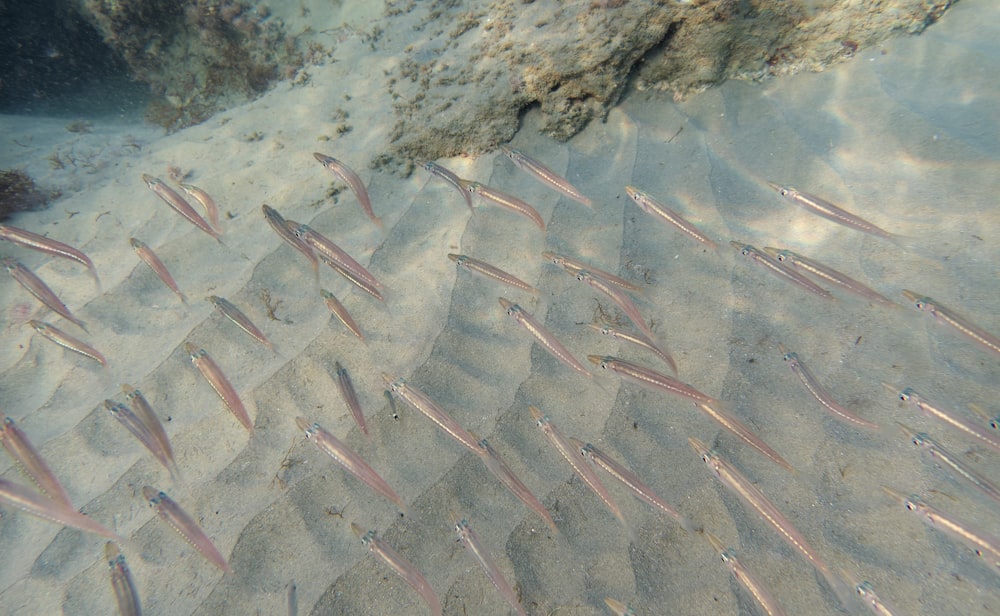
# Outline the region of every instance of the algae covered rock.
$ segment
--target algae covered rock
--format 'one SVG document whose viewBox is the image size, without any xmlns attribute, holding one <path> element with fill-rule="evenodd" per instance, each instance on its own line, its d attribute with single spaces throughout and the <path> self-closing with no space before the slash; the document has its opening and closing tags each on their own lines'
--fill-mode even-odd
<svg viewBox="0 0 1000 616">
<path fill-rule="evenodd" d="M 128 65 L 132 78 L 149 84 L 153 98 L 147 110 L 147 119 L 171 130 L 197 123 L 218 111 L 254 98 L 280 77 L 290 75 L 303 61 L 280 19 L 270 18 L 270 10 L 265 6 L 237 0 L 76 0 L 78 9 Z"/>
<path fill-rule="evenodd" d="M 536 105 L 544 115 L 542 131 L 557 139 L 568 139 L 593 119 L 602 119 L 628 89 L 665 92 L 680 99 L 732 78 L 757 80 L 801 70 L 821 70 L 897 33 L 918 33 L 940 17 L 952 0 L 687 0 L 608 0 L 588 2 L 557 2 L 513 0 L 485 0 L 462 3 L 444 1 L 408 4 L 408 9 L 427 12 L 411 26 L 418 34 L 389 80 L 390 95 L 397 100 L 393 147 L 397 156 L 426 159 L 487 150 L 511 137 L 517 129 L 519 113 Z"/>
<path fill-rule="evenodd" d="M 0 220 L 5 220 L 17 212 L 43 209 L 48 206 L 50 199 L 57 196 L 41 190 L 27 174 L 19 170 L 0 170 Z"/>
</svg>

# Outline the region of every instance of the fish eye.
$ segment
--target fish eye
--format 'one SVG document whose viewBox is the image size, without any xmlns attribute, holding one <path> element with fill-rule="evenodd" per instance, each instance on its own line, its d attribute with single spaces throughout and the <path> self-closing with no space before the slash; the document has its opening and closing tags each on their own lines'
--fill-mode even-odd
<svg viewBox="0 0 1000 616">
<path fill-rule="evenodd" d="M 922 310 L 926 308 L 927 304 L 922 300 L 916 300 L 915 303 L 915 307 L 918 309 Z"/>
<path fill-rule="evenodd" d="M 786 255 L 782 253 L 778 253 L 775 258 L 780 262 L 783 262 L 787 260 L 787 255 Z"/>
<path fill-rule="evenodd" d="M 786 196 L 790 193 L 789 189 L 785 188 L 781 188 L 779 192 L 782 196 Z"/>
<path fill-rule="evenodd" d="M 740 251 L 743 256 L 747 256 L 751 253 L 750 252 L 748 248 L 744 248 Z"/>
</svg>

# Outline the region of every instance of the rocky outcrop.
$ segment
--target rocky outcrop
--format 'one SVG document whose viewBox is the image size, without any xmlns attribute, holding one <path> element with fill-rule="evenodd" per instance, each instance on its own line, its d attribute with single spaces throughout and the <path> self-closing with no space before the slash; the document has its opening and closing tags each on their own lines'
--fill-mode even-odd
<svg viewBox="0 0 1000 616">
<path fill-rule="evenodd" d="M 661 0 L 612 0 L 562 3 L 498 0 L 475 3 L 433 2 L 416 9 L 426 14 L 412 26 L 422 38 L 404 50 L 402 62 L 390 81 L 390 93 L 397 102 L 393 145 L 397 154 L 410 158 L 429 158 L 484 150 L 510 138 L 518 127 L 518 114 L 536 104 L 545 116 L 543 131 L 557 139 L 567 139 L 593 119 L 601 119 L 629 88 L 664 91 L 679 99 L 731 78 L 757 80 L 801 70 L 820 70 L 832 63 L 842 61 L 894 34 L 917 34 L 940 17 L 952 0 L 699 0 L 684 2 Z"/>
<path fill-rule="evenodd" d="M 602 119 L 628 89 L 664 91 L 679 99 L 731 78 L 757 80 L 801 70 L 821 70 L 898 33 L 916 34 L 938 19 L 953 0 L 600 0 L 577 2 L 514 0 L 387 1 L 384 17 L 364 30 L 374 52 L 394 58 L 384 82 L 393 112 L 390 150 L 385 160 L 427 159 L 486 150 L 514 135 L 520 113 L 536 105 L 545 117 L 543 131 L 556 139 L 567 139 L 593 119 Z M 146 116 L 171 130 L 198 122 L 215 112 L 257 96 L 278 79 L 295 77 L 303 63 L 330 58 L 330 38 L 302 25 L 295 36 L 267 7 L 237 0 L 139 0 L 70 0 L 127 64 L 133 77 L 149 84 L 154 95 Z"/>
<path fill-rule="evenodd" d="M 255 5 L 237 0 L 146 0 L 130 1 L 108 0 L 75 0 L 77 9 L 101 34 L 106 42 L 126 63 L 133 78 L 150 85 L 152 97 L 146 115 L 149 120 L 170 130 L 201 122 L 215 112 L 256 97 L 280 77 L 292 75 L 303 60 L 292 37 L 287 36 L 281 19 L 269 19 L 270 11 L 263 5 Z"/>
</svg>

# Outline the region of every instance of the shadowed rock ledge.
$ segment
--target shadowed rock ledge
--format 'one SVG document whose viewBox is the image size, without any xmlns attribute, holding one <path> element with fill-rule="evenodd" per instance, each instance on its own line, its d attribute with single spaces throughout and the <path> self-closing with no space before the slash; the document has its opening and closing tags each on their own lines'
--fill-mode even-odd
<svg viewBox="0 0 1000 616">
<path fill-rule="evenodd" d="M 695 0 L 691 2 L 644 0 L 613 0 L 563 3 L 498 0 L 466 3 L 439 1 L 419 10 L 426 16 L 413 26 L 424 37 L 404 50 L 403 58 L 390 83 L 390 92 L 397 101 L 393 147 L 403 158 L 431 158 L 485 150 L 512 137 L 518 126 L 518 114 L 536 104 L 546 117 L 542 130 L 556 139 L 568 139 L 593 119 L 602 119 L 628 89 L 664 91 L 679 99 L 731 78 L 757 80 L 804 70 L 820 70 L 896 34 L 917 34 L 939 18 L 952 2 L 915 0 Z"/>
<path fill-rule="evenodd" d="M 361 27 L 319 23 L 309 12 L 322 10 L 322 2 L 275 10 L 240 0 L 143 0 L 135 3 L 112 0 L 69 0 L 127 64 L 133 78 L 149 83 L 153 97 L 146 116 L 171 130 L 202 121 L 213 113 L 256 97 L 279 79 L 305 80 L 301 66 L 335 60 L 338 33 L 362 31 L 374 54 L 388 55 L 384 86 L 392 107 L 389 151 L 372 162 L 406 173 L 414 160 L 485 151 L 514 135 L 522 112 L 536 105 L 544 115 L 543 132 L 557 139 L 568 139 L 593 119 L 602 119 L 629 89 L 663 91 L 679 99 L 731 78 L 757 80 L 801 70 L 821 70 L 895 34 L 917 34 L 938 19 L 954 0 L 602 0 L 575 2 L 515 0 L 474 0 L 386 1 L 383 16 Z M 342 15 L 351 10 L 350 0 L 337 4 Z M 378 9 L 368 1 L 358 12 Z"/>
</svg>

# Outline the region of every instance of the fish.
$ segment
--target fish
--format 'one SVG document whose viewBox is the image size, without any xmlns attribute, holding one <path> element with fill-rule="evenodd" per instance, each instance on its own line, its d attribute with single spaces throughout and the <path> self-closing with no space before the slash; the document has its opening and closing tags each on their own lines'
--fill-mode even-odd
<svg viewBox="0 0 1000 616">
<path fill-rule="evenodd" d="M 901 293 L 919 310 L 931 315 L 938 321 L 946 324 L 987 350 L 1000 355 L 1000 338 L 971 323 L 951 310 L 941 305 L 930 297 L 920 295 L 912 291 L 904 289 Z"/>
<path fill-rule="evenodd" d="M 142 177 L 147 187 L 179 214 L 200 229 L 221 243 L 221 239 L 219 233 L 209 225 L 207 221 L 182 197 L 162 180 L 144 173 Z"/>
<path fill-rule="evenodd" d="M 779 195 L 811 212 L 841 225 L 876 236 L 888 239 L 894 239 L 895 235 L 821 198 L 788 186 L 783 186 L 768 180 L 767 184 L 773 189 L 777 191 Z"/>
<path fill-rule="evenodd" d="M 273 350 L 273 345 L 264 333 L 240 310 L 233 304 L 224 298 L 213 295 L 206 298 L 218 311 L 244 331 L 269 349 Z"/>
<path fill-rule="evenodd" d="M 679 214 L 644 192 L 631 186 L 626 186 L 625 190 L 629 197 L 644 211 L 669 223 L 685 234 L 699 242 L 712 248 L 717 246 L 711 239 Z"/>
<path fill-rule="evenodd" d="M 611 371 L 625 380 L 645 386 L 653 390 L 689 399 L 697 403 L 714 404 L 720 403 L 716 399 L 701 392 L 695 388 L 674 378 L 651 369 L 617 357 L 610 356 L 588 355 L 588 360 L 602 369 Z"/>
<path fill-rule="evenodd" d="M 127 384 L 123 384 L 121 388 L 134 413 L 157 442 L 166 459 L 165 465 L 175 479 L 179 479 L 179 473 L 175 463 L 171 443 L 161 422 L 151 406 L 140 391 Z"/>
<path fill-rule="evenodd" d="M 642 333 L 652 340 L 656 336 L 643 318 L 637 307 L 627 295 L 607 283 L 601 278 L 585 270 L 581 270 L 576 273 L 577 280 L 587 283 L 591 288 L 604 294 L 616 304 Z"/>
<path fill-rule="evenodd" d="M 217 205 L 212 197 L 205 191 L 191 184 L 183 183 L 179 183 L 179 185 L 185 193 L 200 203 L 205 211 L 208 221 L 212 227 L 221 235 L 222 231 L 219 220 L 219 211 Z"/>
<path fill-rule="evenodd" d="M 497 281 L 512 287 L 537 295 L 539 294 L 539 290 L 526 282 L 486 262 L 464 255 L 450 253 L 446 256 L 458 265 L 483 276 Z"/>
<path fill-rule="evenodd" d="M 470 211 L 473 210 L 473 206 L 470 193 L 464 189 L 460 182 L 460 178 L 455 174 L 446 168 L 432 161 L 427 161 L 422 165 L 425 170 L 449 183 L 461 193 Z"/>
<path fill-rule="evenodd" d="M 628 488 L 640 499 L 673 518 L 688 532 L 697 533 L 702 531 L 693 522 L 681 514 L 641 481 L 637 475 L 599 449 L 591 443 L 585 443 L 571 436 L 568 440 L 582 453 L 584 457 L 605 471 Z"/>
<path fill-rule="evenodd" d="M 81 251 L 67 244 L 39 234 L 12 226 L 0 224 L 0 240 L 4 240 L 54 256 L 66 258 L 77 262 L 87 267 L 97 286 L 98 292 L 101 292 L 101 283 L 95 266 L 91 259 Z"/>
<path fill-rule="evenodd" d="M 353 276 L 366 282 L 371 286 L 377 288 L 384 288 L 383 284 L 378 280 L 363 266 L 342 249 L 326 237 L 305 224 L 301 224 L 287 219 L 286 223 L 293 233 L 322 255 L 326 257 L 324 261 L 337 264 L 339 268 L 350 272 Z"/>
<path fill-rule="evenodd" d="M 511 316 L 523 327 L 552 355 L 574 370 L 587 377 L 592 378 L 590 373 L 555 337 L 530 314 L 523 310 L 519 305 L 515 304 L 504 298 L 499 298 L 499 302 L 507 314 Z"/>
<path fill-rule="evenodd" d="M 1000 429 L 1000 415 L 993 415 L 984 409 L 979 405 L 975 403 L 968 403 L 967 406 L 973 411 L 992 429 L 996 431 Z"/>
<path fill-rule="evenodd" d="M 220 397 L 231 412 L 250 433 L 254 432 L 253 423 L 243 403 L 230 382 L 213 359 L 206 352 L 189 342 L 185 346 L 185 350 L 194 364 Z"/>
<path fill-rule="evenodd" d="M 779 262 L 753 246 L 735 241 L 729 243 L 750 260 L 756 263 L 779 278 L 792 283 L 818 296 L 831 300 L 835 297 L 826 289 L 818 285 L 808 278 L 796 271 L 784 266 Z"/>
<path fill-rule="evenodd" d="M 888 306 L 897 307 L 896 303 L 860 282 L 840 272 L 818 262 L 788 250 L 771 247 L 764 247 L 764 252 L 782 264 L 788 264 L 819 279 L 833 284 L 860 297 Z"/>
<path fill-rule="evenodd" d="M 438 428 L 471 451 L 478 454 L 480 449 L 477 439 L 423 392 L 410 384 L 403 378 L 394 378 L 386 373 L 382 373 L 382 378 L 386 388 L 396 396 L 423 414 L 435 424 Z"/>
<path fill-rule="evenodd" d="M 980 474 L 964 462 L 960 458 L 946 449 L 924 432 L 917 432 L 898 421 L 897 424 L 912 443 L 923 450 L 940 465 L 946 467 L 955 475 L 965 480 L 991 498 L 1000 503 L 1000 489 L 988 479 Z"/>
<path fill-rule="evenodd" d="M 594 275 L 599 277 L 609 283 L 631 291 L 641 291 L 640 287 L 622 278 L 610 273 L 569 257 L 548 251 L 546 251 L 541 254 L 544 259 L 574 275 L 581 271 L 587 271 Z"/>
<path fill-rule="evenodd" d="M 719 406 L 706 403 L 695 402 L 695 406 L 726 429 L 737 436 L 760 453 L 789 472 L 795 472 L 794 468 L 779 454 L 737 418 L 724 410 Z"/>
<path fill-rule="evenodd" d="M 759 489 L 743 475 L 728 461 L 694 437 L 689 437 L 689 444 L 720 482 L 735 494 L 749 507 L 753 510 L 769 525 L 793 548 L 805 557 L 824 577 L 845 606 L 849 604 L 847 586 L 826 564 L 801 534 Z"/>
<path fill-rule="evenodd" d="M 592 200 L 584 195 L 565 178 L 557 174 L 542 163 L 518 150 L 504 146 L 500 146 L 502 153 L 508 158 L 520 169 L 533 176 L 544 185 L 579 203 L 588 207 L 592 207 Z"/>
<path fill-rule="evenodd" d="M 146 447 L 149 452 L 170 472 L 175 481 L 178 477 L 171 455 L 164 451 L 161 443 L 152 433 L 139 417 L 127 405 L 106 399 L 104 404 L 109 413 Z"/>
<path fill-rule="evenodd" d="M 779 344 L 779 349 L 783 354 L 783 359 L 792 371 L 800 380 L 812 396 L 826 409 L 839 419 L 854 426 L 874 430 L 879 430 L 878 424 L 865 419 L 847 409 L 835 401 L 827 389 L 822 386 L 811 372 L 799 359 L 796 353 L 789 351 Z"/>
<path fill-rule="evenodd" d="M 471 552 L 497 590 L 517 613 L 521 616 L 526 616 L 523 608 L 518 600 L 517 595 L 504 576 L 489 553 L 476 534 L 469 525 L 466 519 L 458 519 L 455 513 L 450 513 L 459 539 L 470 553 Z"/>
<path fill-rule="evenodd" d="M 357 524 L 352 523 L 351 527 L 353 532 L 358 536 L 371 553 L 387 565 L 420 595 L 434 616 L 439 616 L 443 613 L 440 601 L 433 589 L 420 572 L 409 562 L 378 536 L 373 529 L 366 532 Z"/>
<path fill-rule="evenodd" d="M 377 287 L 372 285 L 367 281 L 356 276 L 356 274 L 345 268 L 322 253 L 318 257 L 327 265 L 350 282 L 379 301 L 385 302 L 384 296 Z"/>
<path fill-rule="evenodd" d="M 668 365 L 668 366 L 675 375 L 679 374 L 676 362 L 670 353 L 653 342 L 654 341 L 641 333 L 637 334 L 618 329 L 606 324 L 601 325 L 593 323 L 588 323 L 587 326 L 603 335 L 609 336 L 614 339 L 628 342 L 649 350 L 655 354 Z"/>
<path fill-rule="evenodd" d="M 320 293 L 330 311 L 355 335 L 360 339 L 365 340 L 364 335 L 355 321 L 340 301 L 329 291 L 325 289 L 320 289 Z"/>
<path fill-rule="evenodd" d="M 183 303 L 187 304 L 187 298 L 180 290 L 176 282 L 162 262 L 149 246 L 136 238 L 130 238 L 130 244 L 133 248 L 141 260 L 147 264 L 168 288 L 176 294 Z"/>
<path fill-rule="evenodd" d="M 0 443 L 13 459 L 20 470 L 36 485 L 43 495 L 67 509 L 75 510 L 68 494 L 48 465 L 31 443 L 24 432 L 15 424 L 14 420 L 0 412 Z"/>
<path fill-rule="evenodd" d="M 593 469 L 588 463 L 578 448 L 574 447 L 570 440 L 556 427 L 548 416 L 543 414 L 537 407 L 529 406 L 529 410 L 538 427 L 552 446 L 557 450 L 584 482 L 601 500 L 627 530 L 628 526 L 620 509 Z"/>
<path fill-rule="evenodd" d="M 85 532 L 96 534 L 123 544 L 125 539 L 89 517 L 73 509 L 68 508 L 57 502 L 30 489 L 14 483 L 0 476 L 0 502 L 35 516 L 60 525 L 72 527 Z"/>
<path fill-rule="evenodd" d="M 878 596 L 872 584 L 868 581 L 861 581 L 854 586 L 855 592 L 864 604 L 877 616 L 896 616 L 902 613 Z"/>
<path fill-rule="evenodd" d="M 368 192 L 362 180 L 355 172 L 342 162 L 330 156 L 319 153 L 312 154 L 320 164 L 344 181 L 355 194 L 365 213 L 370 220 L 375 223 L 378 228 L 382 229 L 383 225 L 381 221 L 374 213 Z"/>
<path fill-rule="evenodd" d="M 124 557 L 120 552 L 116 543 L 110 541 L 105 544 L 105 559 L 109 564 L 111 584 L 115 595 L 119 616 L 141 616 L 141 607 L 137 590 Z"/>
<path fill-rule="evenodd" d="M 883 383 L 883 387 L 896 395 L 899 400 L 913 406 L 927 415 L 941 421 L 991 447 L 996 451 L 1000 451 L 1000 439 L 990 430 L 983 426 L 966 420 L 958 416 L 953 412 L 931 403 L 913 389 L 908 387 L 901 390 L 891 385 Z"/>
<path fill-rule="evenodd" d="M 908 496 L 885 486 L 881 486 L 884 492 L 902 504 L 909 511 L 916 513 L 924 523 L 958 540 L 963 543 L 990 565 L 994 572 L 1000 574 L 1000 539 L 985 532 L 975 529 L 966 522 L 936 509 L 917 495 Z"/>
<path fill-rule="evenodd" d="M 356 392 L 347 370 L 341 365 L 339 361 L 335 361 L 335 372 L 337 379 L 338 388 L 343 398 L 355 421 L 365 435 L 368 436 L 368 431 L 364 415 Z"/>
<path fill-rule="evenodd" d="M 476 452 L 487 468 L 503 485 L 532 511 L 541 517 L 552 530 L 558 532 L 555 522 L 544 506 L 514 473 L 485 438 L 478 441 L 480 449 Z"/>
<path fill-rule="evenodd" d="M 66 333 L 49 323 L 30 319 L 29 324 L 35 331 L 51 341 L 65 348 L 95 360 L 103 366 L 107 366 L 108 362 L 104 356 L 92 346 Z"/>
<path fill-rule="evenodd" d="M 366 462 L 355 452 L 330 433 L 321 427 L 318 423 L 310 422 L 307 418 L 299 416 L 295 420 L 298 427 L 314 445 L 332 458 L 346 470 L 375 491 L 393 502 L 403 513 L 408 511 L 404 502 L 382 477 Z"/>
<path fill-rule="evenodd" d="M 604 601 L 608 608 L 617 616 L 636 616 L 635 611 L 629 606 L 611 597 L 605 597 Z"/>
<path fill-rule="evenodd" d="M 516 197 L 478 182 L 459 179 L 462 188 L 472 194 L 477 195 L 485 201 L 501 207 L 526 217 L 533 222 L 544 232 L 546 223 L 536 209 L 526 202 Z"/>
<path fill-rule="evenodd" d="M 766 586 L 738 560 L 734 550 L 726 547 L 715 535 L 707 531 L 703 534 L 706 539 L 719 554 L 720 558 L 727 566 L 734 579 L 748 591 L 767 616 L 784 616 L 786 613 L 781 605 Z"/>
<path fill-rule="evenodd" d="M 286 220 L 273 208 L 266 204 L 262 204 L 262 211 L 265 219 L 276 233 L 282 239 L 302 254 L 309 260 L 315 275 L 318 281 L 318 259 L 310 245 L 290 230 Z"/>
<path fill-rule="evenodd" d="M 150 506 L 164 522 L 174 530 L 191 546 L 210 562 L 226 573 L 232 573 L 233 571 L 227 560 L 221 553 L 194 519 L 164 492 L 147 485 L 142 488 L 143 497 L 147 500 Z"/>
<path fill-rule="evenodd" d="M 86 332 L 89 332 L 84 322 L 75 317 L 68 308 L 48 286 L 35 274 L 28 268 L 12 257 L 5 257 L 2 262 L 4 266 L 14 279 L 32 295 L 51 310 L 77 325 Z"/>
</svg>

